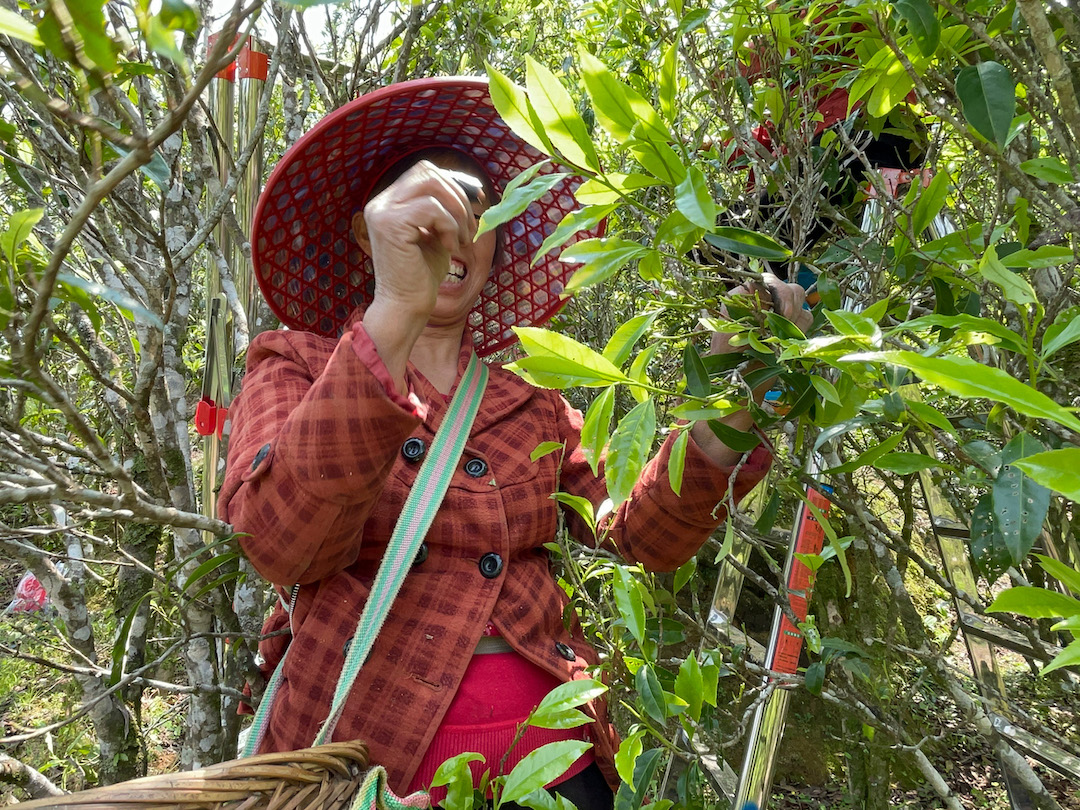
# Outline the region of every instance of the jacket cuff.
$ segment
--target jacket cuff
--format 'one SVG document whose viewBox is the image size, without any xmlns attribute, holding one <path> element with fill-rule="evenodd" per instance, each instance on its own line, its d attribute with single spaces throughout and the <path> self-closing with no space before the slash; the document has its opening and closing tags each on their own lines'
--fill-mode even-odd
<svg viewBox="0 0 1080 810">
<path fill-rule="evenodd" d="M 389 399 L 404 410 L 412 413 L 422 419 L 426 416 L 426 408 L 415 393 L 407 377 L 405 381 L 408 390 L 405 396 L 400 395 L 397 386 L 378 351 L 362 323 L 358 321 L 352 325 L 352 347 L 357 356 L 381 385 Z"/>
<path fill-rule="evenodd" d="M 675 433 L 668 436 L 647 474 L 653 479 L 647 482 L 649 494 L 660 508 L 678 517 L 685 523 L 702 527 L 715 528 L 725 519 L 729 487 L 733 487 L 732 496 L 736 504 L 765 477 L 771 465 L 773 455 L 763 446 L 759 446 L 742 458 L 742 463 L 728 466 L 719 466 L 699 447 L 691 436 L 687 443 L 683 478 L 680 495 L 676 495 L 669 485 L 668 472 L 671 452 L 675 438 Z"/>
</svg>

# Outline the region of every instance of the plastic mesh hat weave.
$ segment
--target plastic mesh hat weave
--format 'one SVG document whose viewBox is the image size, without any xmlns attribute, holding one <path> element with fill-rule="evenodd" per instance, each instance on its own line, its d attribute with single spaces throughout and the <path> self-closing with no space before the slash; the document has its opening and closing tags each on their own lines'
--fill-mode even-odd
<svg viewBox="0 0 1080 810">
<path fill-rule="evenodd" d="M 351 231 L 351 218 L 366 202 L 377 179 L 397 161 L 426 147 L 449 147 L 467 154 L 483 166 L 500 193 L 515 175 L 545 158 L 511 131 L 492 105 L 486 80 L 464 76 L 413 80 L 379 89 L 345 105 L 322 119 L 283 155 L 261 195 L 254 220 L 252 241 L 255 276 L 272 310 L 286 326 L 331 337 L 339 337 L 354 311 L 371 303 L 375 280 L 370 258 L 359 248 Z M 551 318 L 563 303 L 559 296 L 576 267 L 559 261 L 556 250 L 529 267 L 538 248 L 563 217 L 577 207 L 572 193 L 581 178 L 566 178 L 506 225 L 490 278 L 468 320 L 478 355 L 487 355 L 514 342 L 512 327 L 539 325 Z M 602 225 L 574 236 L 567 244 L 602 233 Z"/>
</svg>

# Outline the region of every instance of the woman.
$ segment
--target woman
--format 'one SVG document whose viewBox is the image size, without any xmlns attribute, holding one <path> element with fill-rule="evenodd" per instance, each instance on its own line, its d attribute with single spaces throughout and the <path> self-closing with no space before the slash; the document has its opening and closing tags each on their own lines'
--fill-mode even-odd
<svg viewBox="0 0 1080 810">
<path fill-rule="evenodd" d="M 550 256 L 531 264 L 537 247 L 574 203 L 567 181 L 506 226 L 474 240 L 477 218 L 511 177 L 543 157 L 511 133 L 492 107 L 484 81 L 460 78 L 409 82 L 371 93 L 325 118 L 284 156 L 262 195 L 252 237 L 257 276 L 272 308 L 293 331 L 263 333 L 251 343 L 243 392 L 233 405 L 229 463 L 220 499 L 220 516 L 234 525 L 253 564 L 284 593 L 299 584 L 290 637 L 278 635 L 260 645 L 270 671 L 291 643 L 262 750 L 286 750 L 310 745 L 326 715 L 344 656 L 387 542 L 459 377 L 474 352 L 485 355 L 513 341 L 512 326 L 541 324 L 555 312 L 569 269 Z M 495 771 L 526 714 L 556 684 L 583 677 L 597 659 L 575 619 L 564 627 L 565 595 L 550 576 L 545 544 L 555 536 L 559 507 L 549 496 L 558 488 L 600 503 L 607 497 L 603 480 L 593 476 L 580 447 L 582 416 L 555 392 L 537 389 L 493 366 L 486 392 L 449 489 L 346 705 L 333 739 L 364 739 L 398 792 L 426 786 L 441 760 L 463 751 L 480 751 Z M 670 491 L 666 469 L 670 443 L 651 461 L 630 500 L 608 518 L 608 537 L 623 556 L 655 570 L 672 570 L 691 557 L 723 518 L 722 504 L 735 465 L 742 462 L 733 493 L 738 499 L 763 476 L 769 460 L 761 449 L 744 460 L 699 424 L 688 447 L 681 497 Z M 601 699 L 586 707 L 595 723 L 569 731 L 529 730 L 505 760 L 505 771 L 538 745 L 559 739 L 588 739 L 594 745 L 554 787 L 584 808 L 611 806 L 617 741 Z M 802 319 L 801 289 L 772 280 L 782 313 Z M 565 442 L 566 452 L 530 461 L 530 451 L 546 441 Z M 266 623 L 267 633 L 290 624 L 280 606 Z M 588 541 L 588 529 L 570 512 L 566 521 L 579 539 Z M 739 429 L 751 427 L 751 416 L 743 411 L 728 420 Z M 461 173 L 478 181 L 485 191 L 470 196 Z"/>
</svg>

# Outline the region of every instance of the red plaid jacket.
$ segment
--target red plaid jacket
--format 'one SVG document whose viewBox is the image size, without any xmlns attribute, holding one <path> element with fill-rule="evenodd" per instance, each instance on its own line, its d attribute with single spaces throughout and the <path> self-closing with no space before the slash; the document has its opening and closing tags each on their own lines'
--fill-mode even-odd
<svg viewBox="0 0 1080 810">
<path fill-rule="evenodd" d="M 219 502 L 219 515 L 243 533 L 242 546 L 260 573 L 277 586 L 301 585 L 283 681 L 262 750 L 289 750 L 310 745 L 327 713 L 344 655 L 383 552 L 420 465 L 402 457 L 405 440 L 418 436 L 428 447 L 448 405 L 422 375 L 409 371 L 408 383 L 427 409 L 423 419 L 395 403 L 354 349 L 351 331 L 337 342 L 306 333 L 282 331 L 261 334 L 250 346 L 244 389 L 233 405 L 228 467 Z M 555 537 L 558 504 L 549 497 L 558 487 L 599 504 L 607 497 L 603 480 L 594 477 L 580 449 L 581 415 L 556 392 L 534 388 L 509 372 L 492 367 L 482 405 L 440 511 L 426 537 L 427 555 L 413 566 L 347 702 L 334 739 L 364 739 L 375 761 L 388 768 L 391 786 L 403 791 L 417 768 L 489 620 L 521 655 L 564 681 L 583 677 L 598 658 L 585 640 L 576 617 L 565 627 L 566 596 L 551 575 L 545 544 Z M 732 470 L 718 468 L 690 442 L 681 498 L 667 484 L 668 443 L 648 466 L 630 500 L 612 517 L 610 537 L 623 556 L 655 570 L 673 570 L 693 555 L 725 515 L 720 507 Z M 618 741 L 601 700 L 587 708 L 596 721 L 589 729 L 597 760 L 616 784 L 612 762 Z M 769 457 L 757 450 L 738 476 L 736 497 L 741 497 L 764 475 Z M 279 662 L 289 637 L 280 635 L 261 644 L 268 672 Z M 552 453 L 532 463 L 530 451 L 546 441 L 566 442 L 565 458 Z M 495 576 L 484 576 L 479 561 L 491 553 L 503 561 Z M 279 606 L 267 621 L 266 632 L 284 627 L 288 620 Z M 475 458 L 487 465 L 479 478 L 468 474 L 464 466 Z M 581 540 L 589 532 L 568 512 Z M 463 346 L 459 370 L 463 370 L 472 348 Z"/>
</svg>

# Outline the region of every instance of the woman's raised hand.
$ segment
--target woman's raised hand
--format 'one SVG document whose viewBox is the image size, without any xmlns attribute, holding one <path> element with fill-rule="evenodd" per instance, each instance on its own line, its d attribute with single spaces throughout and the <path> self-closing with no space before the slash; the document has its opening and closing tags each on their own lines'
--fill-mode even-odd
<svg viewBox="0 0 1080 810">
<path fill-rule="evenodd" d="M 448 173 L 428 161 L 420 161 L 368 202 L 363 211 L 354 217 L 353 228 L 359 242 L 372 259 L 376 281 L 375 301 L 394 310 L 401 317 L 424 324 L 435 306 L 440 284 L 446 279 L 452 257 L 471 263 L 473 255 L 473 237 L 476 231 L 476 219 L 468 197 Z"/>
</svg>

